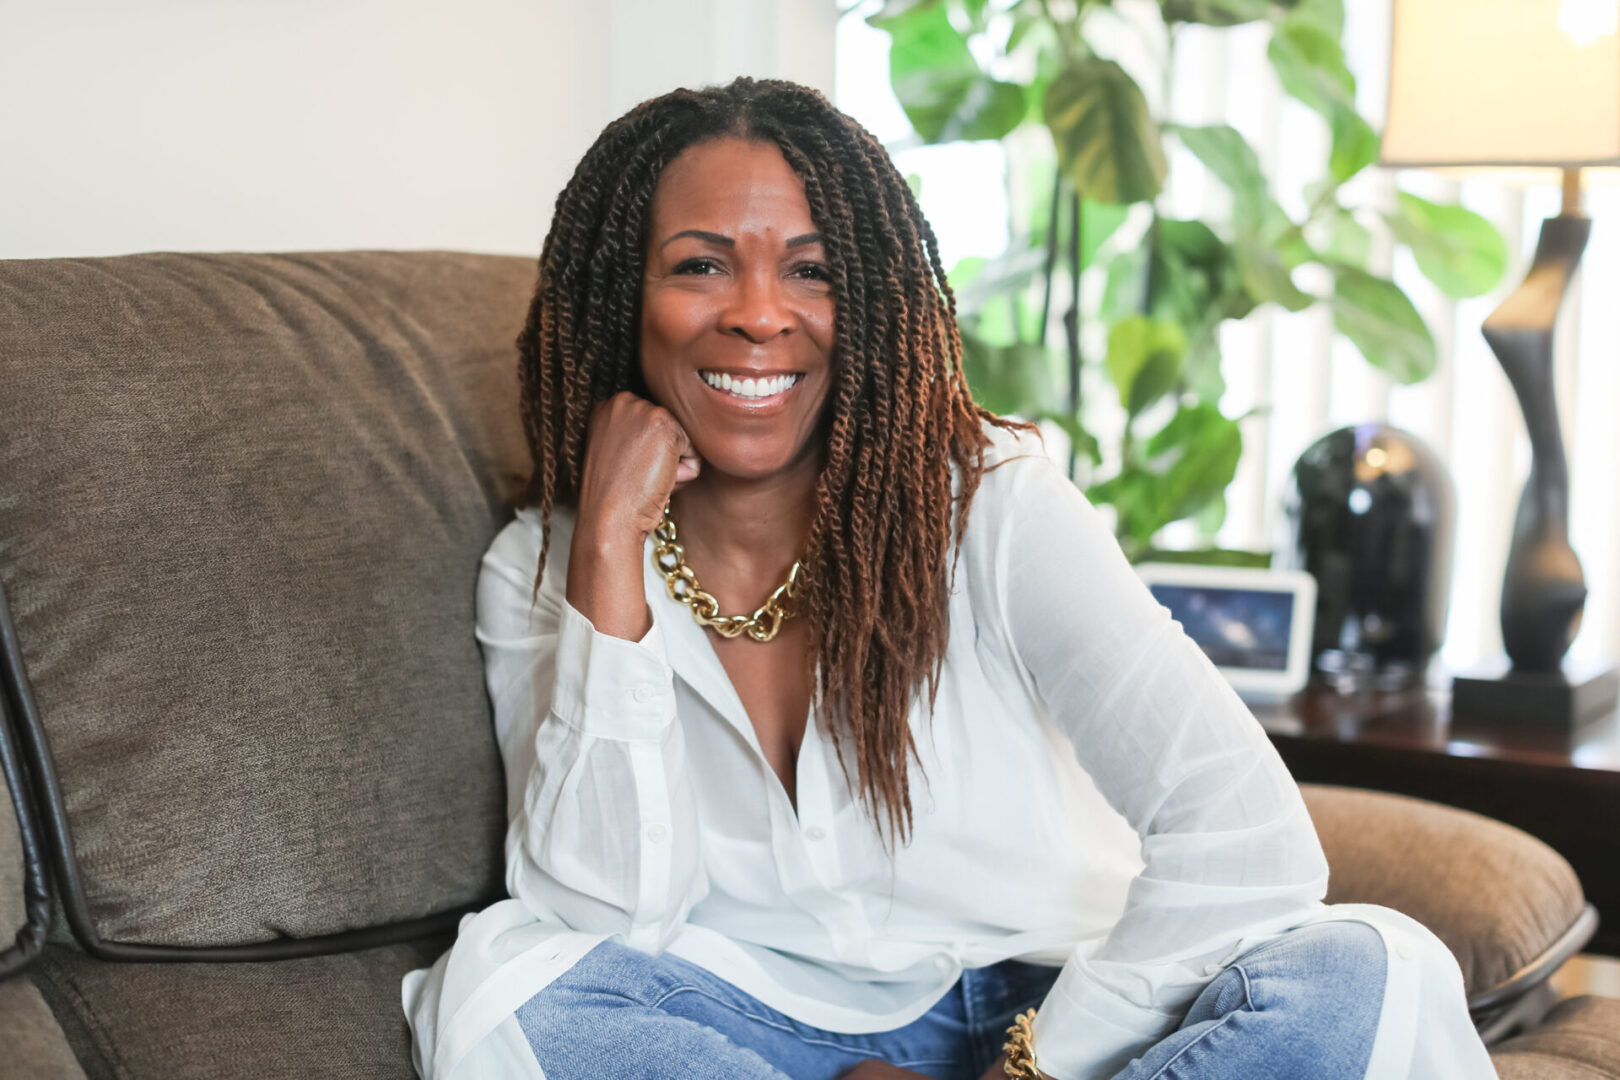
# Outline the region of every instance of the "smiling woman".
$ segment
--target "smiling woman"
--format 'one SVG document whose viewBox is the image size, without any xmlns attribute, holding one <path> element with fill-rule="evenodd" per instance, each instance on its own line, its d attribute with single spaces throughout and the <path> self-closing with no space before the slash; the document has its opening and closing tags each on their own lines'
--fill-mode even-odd
<svg viewBox="0 0 1620 1080">
<path fill-rule="evenodd" d="M 525 504 L 487 552 L 479 580 L 478 633 L 508 777 L 507 899 L 464 921 L 453 949 L 403 987 L 422 1076 L 762 1080 L 902 1077 L 1211 1080 L 1264 1076 L 1455 1080 L 1492 1074 L 1467 1015 L 1456 961 L 1423 927 L 1385 908 L 1322 905 L 1327 869 L 1298 790 L 1238 698 L 1132 572 L 1104 523 L 1023 426 L 976 407 L 962 377 L 960 336 L 933 234 L 888 157 L 867 132 L 802 86 L 748 80 L 652 99 L 605 129 L 558 200 L 520 350 L 523 414 L 535 465 Z"/>
</svg>

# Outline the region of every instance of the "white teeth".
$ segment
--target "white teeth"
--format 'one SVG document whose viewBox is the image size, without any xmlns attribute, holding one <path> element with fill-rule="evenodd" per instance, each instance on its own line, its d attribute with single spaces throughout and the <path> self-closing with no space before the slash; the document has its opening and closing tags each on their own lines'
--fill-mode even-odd
<svg viewBox="0 0 1620 1080">
<path fill-rule="evenodd" d="M 792 387 L 798 380 L 798 375 L 783 375 L 766 378 L 739 377 L 735 378 L 723 373 L 700 372 L 702 377 L 710 386 L 738 397 L 751 398 L 764 398 L 774 396 Z"/>
</svg>

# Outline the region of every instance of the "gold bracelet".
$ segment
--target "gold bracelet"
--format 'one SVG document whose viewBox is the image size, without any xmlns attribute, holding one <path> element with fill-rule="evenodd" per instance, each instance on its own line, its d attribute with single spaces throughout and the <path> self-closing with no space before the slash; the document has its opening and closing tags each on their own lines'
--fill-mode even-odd
<svg viewBox="0 0 1620 1080">
<path fill-rule="evenodd" d="M 1005 1075 L 1016 1080 L 1043 1080 L 1035 1067 L 1033 1049 L 1033 1021 L 1036 1015 L 1036 1009 L 1032 1008 L 1023 1014 L 1019 1015 L 1007 1030 L 1007 1039 L 1003 1048 L 1006 1054 L 1004 1069 Z"/>
</svg>

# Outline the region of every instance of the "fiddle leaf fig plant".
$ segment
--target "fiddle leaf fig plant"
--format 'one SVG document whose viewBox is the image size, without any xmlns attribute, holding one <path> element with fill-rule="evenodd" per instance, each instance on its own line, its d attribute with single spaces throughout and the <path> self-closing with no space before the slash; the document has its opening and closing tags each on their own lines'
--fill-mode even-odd
<svg viewBox="0 0 1620 1080">
<path fill-rule="evenodd" d="M 1191 518 L 1208 536 L 1219 528 L 1242 448 L 1241 420 L 1222 411 L 1220 326 L 1270 303 L 1292 312 L 1327 304 L 1335 327 L 1374 365 L 1402 383 L 1423 380 L 1437 365 L 1434 339 L 1408 296 L 1374 263 L 1381 241 L 1410 248 L 1420 271 L 1449 297 L 1475 296 L 1494 288 L 1507 268 L 1506 244 L 1487 220 L 1466 209 L 1400 193 L 1351 199 L 1347 183 L 1377 161 L 1380 135 L 1355 107 L 1356 80 L 1343 55 L 1344 0 L 890 0 L 854 8 L 891 37 L 890 84 L 922 143 L 1016 138 L 1021 151 L 1008 153 L 1009 204 L 1017 208 L 1007 252 L 963 260 L 949 272 L 961 315 L 965 363 L 976 397 L 990 409 L 1053 421 L 1072 437 L 1076 475 L 1093 501 L 1113 508 L 1120 542 L 1134 558 L 1149 553 L 1165 524 Z M 1155 110 L 1138 77 L 1167 87 L 1180 31 L 1188 23 L 1217 28 L 1262 24 L 1269 28 L 1268 61 L 1282 91 L 1321 116 L 1329 138 L 1315 179 L 1279 201 L 1251 144 L 1229 124 L 1189 125 Z M 1199 220 L 1173 217 L 1161 207 L 1175 142 L 1187 150 L 1231 193 L 1229 211 Z M 1119 406 L 1105 446 L 1091 429 L 1098 412 L 1082 400 L 1082 386 L 1099 378 L 1112 386 Z M 1123 33 L 1149 43 L 1156 71 L 1131 70 L 1103 46 Z M 1081 277 L 1094 267 L 1105 287 L 1081 293 Z"/>
</svg>

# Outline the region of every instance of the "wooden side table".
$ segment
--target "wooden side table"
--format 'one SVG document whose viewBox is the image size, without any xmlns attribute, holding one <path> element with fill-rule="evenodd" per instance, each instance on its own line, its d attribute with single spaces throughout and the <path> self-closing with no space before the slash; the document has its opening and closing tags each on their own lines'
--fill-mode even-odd
<svg viewBox="0 0 1620 1080">
<path fill-rule="evenodd" d="M 1573 733 L 1532 729 L 1452 715 L 1447 694 L 1340 694 L 1312 688 L 1281 705 L 1257 707 L 1253 710 L 1297 780 L 1368 788 L 1424 798 L 1477 812 L 1524 829 L 1550 845 L 1570 862 L 1603 920 L 1589 951 L 1620 957 L 1620 712 L 1592 723 Z"/>
</svg>

